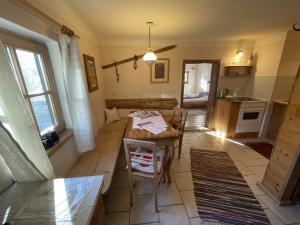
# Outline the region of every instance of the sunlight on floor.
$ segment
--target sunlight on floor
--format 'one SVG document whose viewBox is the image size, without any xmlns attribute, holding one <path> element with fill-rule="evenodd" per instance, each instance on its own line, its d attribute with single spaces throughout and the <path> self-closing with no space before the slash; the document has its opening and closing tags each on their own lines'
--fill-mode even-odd
<svg viewBox="0 0 300 225">
<path fill-rule="evenodd" d="M 230 142 L 233 143 L 243 146 L 245 146 L 244 144 L 237 141 L 233 141 L 232 139 L 225 138 L 225 134 L 221 132 L 215 131 L 210 131 L 205 133 L 222 139 Z"/>
</svg>

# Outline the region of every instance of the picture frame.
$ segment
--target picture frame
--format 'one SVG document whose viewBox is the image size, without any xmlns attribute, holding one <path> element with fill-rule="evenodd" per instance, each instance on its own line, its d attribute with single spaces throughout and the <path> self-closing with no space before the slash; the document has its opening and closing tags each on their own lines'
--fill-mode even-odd
<svg viewBox="0 0 300 225">
<path fill-rule="evenodd" d="M 189 71 L 185 71 L 184 76 L 184 84 L 188 84 L 189 82 Z"/>
<path fill-rule="evenodd" d="M 94 57 L 84 54 L 83 55 L 83 56 L 85 67 L 87 81 L 89 92 L 90 92 L 94 91 L 98 89 L 98 84 L 96 71 Z"/>
<path fill-rule="evenodd" d="M 150 66 L 150 73 L 151 83 L 168 83 L 169 81 L 169 77 L 170 59 L 168 58 L 160 58 Z"/>
</svg>

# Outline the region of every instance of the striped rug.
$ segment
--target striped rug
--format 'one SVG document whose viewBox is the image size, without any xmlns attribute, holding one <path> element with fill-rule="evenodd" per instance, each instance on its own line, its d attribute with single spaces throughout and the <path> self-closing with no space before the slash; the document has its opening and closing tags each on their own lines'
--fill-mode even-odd
<svg viewBox="0 0 300 225">
<path fill-rule="evenodd" d="M 211 151 L 196 149 L 191 149 L 190 153 L 191 155 L 192 174 L 194 187 L 194 192 L 197 206 L 200 218 L 205 221 L 209 221 L 224 224 L 238 224 L 242 225 L 251 224 L 271 224 L 260 205 L 254 196 L 251 190 L 231 159 L 229 155 L 225 152 Z"/>
</svg>

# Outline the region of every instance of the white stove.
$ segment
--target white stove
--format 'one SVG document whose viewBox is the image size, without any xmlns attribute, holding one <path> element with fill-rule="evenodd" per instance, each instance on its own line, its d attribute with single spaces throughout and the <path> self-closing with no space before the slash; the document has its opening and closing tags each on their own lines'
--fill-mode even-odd
<svg viewBox="0 0 300 225">
<path fill-rule="evenodd" d="M 267 102 L 262 100 L 257 99 L 248 97 L 232 97 L 231 100 L 235 102 L 241 102 L 239 114 L 236 128 L 235 133 L 250 133 L 255 132 L 253 133 L 259 132 L 261 128 L 262 122 L 264 118 Z"/>
</svg>

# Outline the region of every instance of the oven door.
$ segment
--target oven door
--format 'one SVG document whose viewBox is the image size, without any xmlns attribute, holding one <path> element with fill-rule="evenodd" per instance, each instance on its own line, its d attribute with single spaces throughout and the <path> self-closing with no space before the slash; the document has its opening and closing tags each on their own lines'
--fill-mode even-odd
<svg viewBox="0 0 300 225">
<path fill-rule="evenodd" d="M 260 131 L 261 124 L 263 119 L 264 113 L 265 110 L 261 108 L 259 109 L 255 109 L 251 108 L 253 109 L 240 109 L 239 116 L 236 129 L 236 133 L 258 132 Z"/>
</svg>

